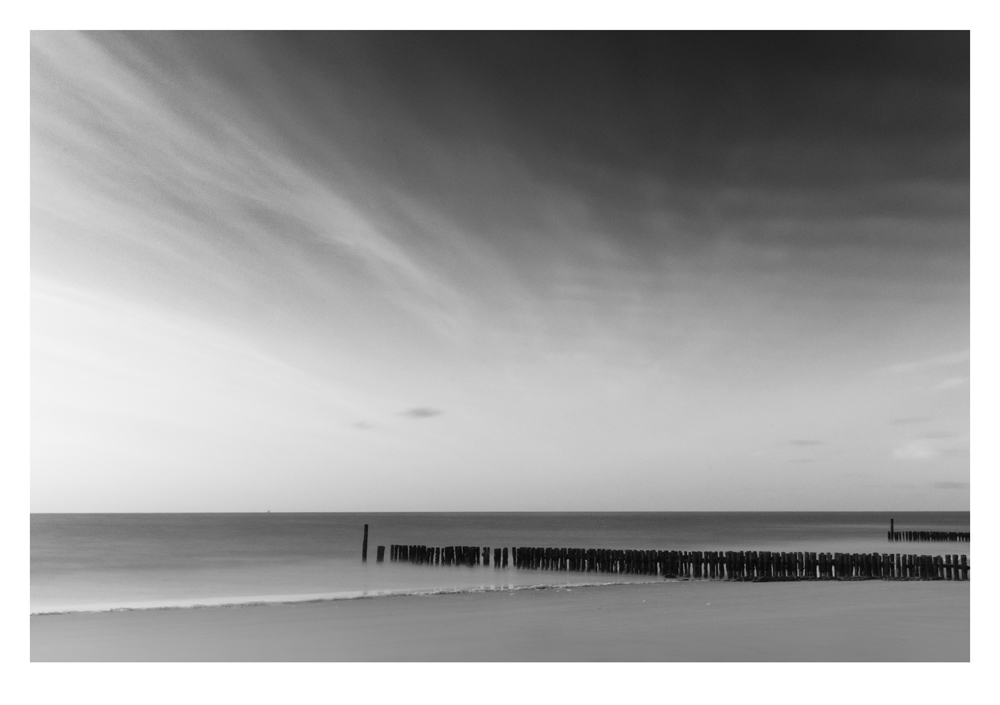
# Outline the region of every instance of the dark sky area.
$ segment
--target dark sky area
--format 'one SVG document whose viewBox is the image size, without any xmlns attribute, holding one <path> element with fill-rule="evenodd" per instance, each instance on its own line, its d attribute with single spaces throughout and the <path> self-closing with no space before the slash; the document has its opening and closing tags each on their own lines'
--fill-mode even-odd
<svg viewBox="0 0 1000 705">
<path fill-rule="evenodd" d="M 465 170 L 429 169 L 423 153 L 442 144 L 487 153 L 498 144 L 529 165 L 537 179 L 569 182 L 608 208 L 606 216 L 627 221 L 634 211 L 667 205 L 696 219 L 712 212 L 732 218 L 786 214 L 789 200 L 801 211 L 859 215 L 963 217 L 968 200 L 950 192 L 969 183 L 969 49 L 967 33 L 788 32 L 586 33 L 555 34 L 454 33 L 350 35 L 263 35 L 266 54 L 302 67 L 317 106 L 318 130 L 326 129 L 331 113 L 320 106 L 342 98 L 360 107 L 357 146 L 387 178 L 428 198 L 451 198 L 477 212 L 485 201 L 504 199 L 509 184 L 492 194 L 488 184 L 470 183 Z M 752 194 L 783 193 L 781 203 L 759 202 Z M 936 199 L 918 189 L 935 185 L 946 187 Z M 719 192 L 747 193 L 726 203 Z"/>
</svg>

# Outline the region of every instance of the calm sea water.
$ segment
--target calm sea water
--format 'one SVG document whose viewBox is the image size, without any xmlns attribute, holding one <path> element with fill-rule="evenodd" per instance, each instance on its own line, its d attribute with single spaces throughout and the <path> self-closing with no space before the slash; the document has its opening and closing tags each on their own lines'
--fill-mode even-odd
<svg viewBox="0 0 1000 705">
<path fill-rule="evenodd" d="M 534 586 L 649 581 L 649 577 L 469 567 L 437 567 L 375 561 L 376 546 L 394 544 L 563 547 L 676 550 L 736 550 L 949 553 L 970 554 L 970 544 L 942 543 L 889 544 L 886 539 L 890 515 L 899 530 L 969 531 L 969 512 L 717 513 L 420 513 L 326 514 L 35 514 L 31 516 L 31 613 L 370 597 L 387 594 L 485 590 Z M 369 561 L 361 563 L 363 524 L 369 524 Z"/>
</svg>

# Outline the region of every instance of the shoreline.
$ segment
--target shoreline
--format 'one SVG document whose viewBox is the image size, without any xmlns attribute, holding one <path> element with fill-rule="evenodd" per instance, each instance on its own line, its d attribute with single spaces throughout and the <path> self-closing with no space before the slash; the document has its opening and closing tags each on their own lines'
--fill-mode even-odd
<svg viewBox="0 0 1000 705">
<path fill-rule="evenodd" d="M 459 592 L 303 602 L 31 615 L 31 661 L 721 661 L 969 661 L 970 584 L 942 581 L 803 581 L 768 583 L 734 583 L 711 581 L 663 581 L 646 583 Z"/>
<path fill-rule="evenodd" d="M 611 581 L 576 583 L 554 583 L 448 588 L 434 588 L 362 593 L 340 593 L 300 595 L 217 598 L 220 602 L 182 602 L 175 604 L 149 605 L 126 605 L 114 607 L 86 607 L 31 611 L 28 617 L 39 617 L 81 614 L 89 614 L 222 608 L 261 607 L 326 603 L 399 597 L 421 597 L 457 594 L 474 594 L 528 590 L 536 590 L 599 587 L 620 585 L 647 584 L 658 582 L 681 582 L 689 580 L 685 578 L 664 580 L 645 580 Z"/>
<path fill-rule="evenodd" d="M 519 585 L 420 589 L 363 593 L 345 593 L 217 598 L 202 598 L 209 601 L 183 601 L 171 604 L 104 606 L 87 606 L 37 610 L 29 613 L 30 618 L 82 614 L 96 614 L 199 609 L 285 606 L 328 603 L 358 600 L 372 600 L 397 597 L 426 597 L 430 596 L 561 589 L 580 589 L 584 588 L 690 582 L 694 583 L 709 582 L 706 578 L 668 577 L 643 580 L 567 583 L 523 584 Z M 753 583 L 786 583 L 790 582 L 823 583 L 879 581 L 889 583 L 932 582 L 950 582 L 942 578 L 895 577 L 891 578 L 872 578 L 859 576 L 813 578 L 791 577 L 754 577 L 725 579 L 721 582 L 736 584 Z"/>
</svg>

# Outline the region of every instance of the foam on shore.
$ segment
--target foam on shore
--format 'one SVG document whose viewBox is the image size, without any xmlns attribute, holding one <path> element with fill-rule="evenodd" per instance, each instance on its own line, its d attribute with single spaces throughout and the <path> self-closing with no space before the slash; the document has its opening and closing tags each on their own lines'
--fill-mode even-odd
<svg viewBox="0 0 1000 705">
<path fill-rule="evenodd" d="M 662 579 L 643 581 L 637 580 L 566 583 L 547 583 L 524 585 L 484 586 L 470 587 L 326 593 L 298 595 L 276 595 L 204 598 L 157 603 L 134 603 L 119 606 L 97 605 L 69 608 L 54 608 L 30 612 L 31 617 L 73 614 L 94 614 L 99 613 L 217 608 L 258 607 L 329 602 L 411 596 L 415 597 L 454 594 L 470 594 L 496 592 L 510 592 L 530 590 L 561 590 L 580 588 L 643 584 L 666 581 Z"/>
</svg>

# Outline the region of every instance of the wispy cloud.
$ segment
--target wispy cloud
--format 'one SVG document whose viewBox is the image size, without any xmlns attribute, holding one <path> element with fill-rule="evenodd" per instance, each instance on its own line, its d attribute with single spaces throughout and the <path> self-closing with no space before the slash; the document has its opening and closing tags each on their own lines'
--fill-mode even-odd
<svg viewBox="0 0 1000 705">
<path fill-rule="evenodd" d="M 893 449 L 892 452 L 893 457 L 904 460 L 926 460 L 938 456 L 939 452 L 932 443 L 926 440 L 913 440 Z"/>
<path fill-rule="evenodd" d="M 441 410 L 429 407 L 415 407 L 400 413 L 400 415 L 416 419 L 423 419 L 438 416 L 445 413 Z"/>
<path fill-rule="evenodd" d="M 952 377 L 942 381 L 935 386 L 935 390 L 945 390 L 952 389 L 968 385 L 969 381 L 969 377 Z"/>
<path fill-rule="evenodd" d="M 816 446 L 824 444 L 822 440 L 810 439 L 796 439 L 788 442 L 788 445 L 796 446 L 801 447 Z"/>
<path fill-rule="evenodd" d="M 264 311 L 268 304 L 261 292 L 305 297 L 293 316 L 309 324 L 314 307 L 327 303 L 324 320 L 333 320 L 331 308 L 344 312 L 358 291 L 377 292 L 379 299 L 435 328 L 450 329 L 464 309 L 464 297 L 449 284 L 439 267 L 443 246 L 430 253 L 417 246 L 432 237 L 424 232 L 420 237 L 393 224 L 372 201 L 371 192 L 363 198 L 342 185 L 359 181 L 345 160 L 326 160 L 337 166 L 318 170 L 289 150 L 278 129 L 254 111 L 245 112 L 228 94 L 207 82 L 191 84 L 168 67 L 175 63 L 158 61 L 143 52 L 146 43 L 158 41 L 146 34 L 125 39 L 107 35 L 43 35 L 32 38 L 38 88 L 33 95 L 41 134 L 32 141 L 36 156 L 33 209 L 37 217 L 32 235 L 50 251 L 58 251 L 68 231 L 99 230 L 108 245 L 132 252 L 137 273 L 150 266 L 166 272 L 165 285 L 184 288 L 207 308 L 227 293 L 255 297 L 251 307 Z M 193 60 L 178 39 L 159 47 L 182 66 Z M 128 64 L 119 60 L 120 42 L 135 42 Z M 129 151 L 115 147 L 123 141 L 130 143 Z"/>
<path fill-rule="evenodd" d="M 966 482 L 946 481 L 931 482 L 931 488 L 938 490 L 966 490 L 970 488 L 970 483 Z"/>
<path fill-rule="evenodd" d="M 934 420 L 928 417 L 904 417 L 895 419 L 890 422 L 893 425 L 904 425 L 922 423 L 929 422 Z"/>
<path fill-rule="evenodd" d="M 921 434 L 919 438 L 937 440 L 953 438 L 955 437 L 955 434 L 947 432 L 941 431 L 929 431 Z"/>
<path fill-rule="evenodd" d="M 887 368 L 891 373 L 907 373 L 917 371 L 958 365 L 969 362 L 970 358 L 970 350 L 956 352 L 942 355 L 909 362 L 892 365 Z"/>
<path fill-rule="evenodd" d="M 956 447 L 946 448 L 941 451 L 943 455 L 950 457 L 964 458 L 968 459 L 970 456 L 970 450 L 968 446 L 964 447 Z"/>
</svg>

